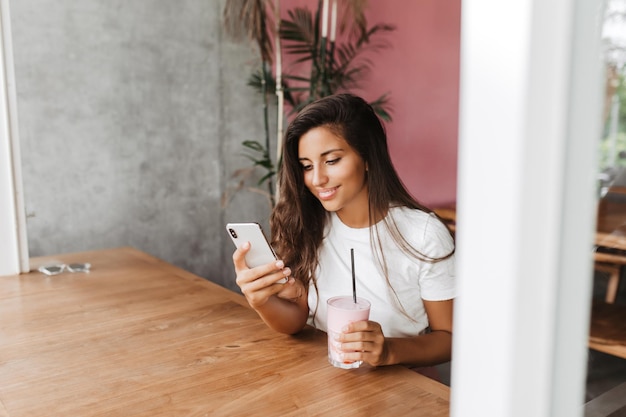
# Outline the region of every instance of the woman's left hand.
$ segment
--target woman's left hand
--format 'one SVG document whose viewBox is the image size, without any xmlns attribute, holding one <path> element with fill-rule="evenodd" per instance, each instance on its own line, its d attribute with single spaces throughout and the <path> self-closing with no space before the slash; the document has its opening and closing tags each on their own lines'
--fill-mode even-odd
<svg viewBox="0 0 626 417">
<path fill-rule="evenodd" d="M 373 321 L 360 321 L 351 323 L 344 327 L 343 332 L 339 336 L 337 341 L 341 343 L 341 349 L 343 353 L 343 358 L 345 362 L 354 361 L 363 361 L 373 366 L 381 366 L 387 364 L 388 356 L 388 346 L 380 324 Z"/>
</svg>

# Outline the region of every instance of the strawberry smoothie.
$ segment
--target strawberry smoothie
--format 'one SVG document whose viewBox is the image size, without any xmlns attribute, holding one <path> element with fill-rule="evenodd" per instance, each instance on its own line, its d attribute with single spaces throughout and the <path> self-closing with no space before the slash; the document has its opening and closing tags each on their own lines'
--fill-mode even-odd
<svg viewBox="0 0 626 417">
<path fill-rule="evenodd" d="M 327 301 L 328 317 L 327 321 L 328 333 L 328 355 L 329 361 L 333 366 L 345 369 L 359 368 L 363 361 L 346 362 L 342 360 L 340 351 L 334 339 L 341 333 L 344 326 L 350 323 L 358 321 L 368 320 L 370 311 L 370 302 L 362 298 L 357 297 L 357 302 L 355 303 L 352 296 L 341 296 L 331 298 Z"/>
</svg>

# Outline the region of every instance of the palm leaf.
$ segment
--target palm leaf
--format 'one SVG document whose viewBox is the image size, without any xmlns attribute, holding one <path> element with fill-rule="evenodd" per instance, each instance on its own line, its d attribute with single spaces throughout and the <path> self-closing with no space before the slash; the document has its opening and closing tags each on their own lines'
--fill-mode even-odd
<svg viewBox="0 0 626 417">
<path fill-rule="evenodd" d="M 276 171 L 273 163 L 269 155 L 268 149 L 259 142 L 251 140 L 242 142 L 243 146 L 251 151 L 251 154 L 245 154 L 243 155 L 253 162 L 253 166 L 259 166 L 265 169 L 268 172 L 260 178 L 257 185 L 260 185 L 274 176 Z"/>
<path fill-rule="evenodd" d="M 387 109 L 391 109 L 390 100 L 387 92 L 374 101 L 369 103 L 372 107 L 377 115 L 383 120 L 388 121 L 392 121 L 391 115 Z"/>
<path fill-rule="evenodd" d="M 244 37 L 257 43 L 263 62 L 273 63 L 273 52 L 271 31 L 272 25 L 271 12 L 273 5 L 272 1 L 258 0 L 227 0 L 223 12 L 223 20 L 226 33 L 236 39 Z"/>
<path fill-rule="evenodd" d="M 288 19 L 281 20 L 280 30 L 279 35 L 284 42 L 283 47 L 287 53 L 294 55 L 302 55 L 299 60 L 306 61 L 315 59 L 317 55 L 318 33 L 315 29 L 315 25 L 313 22 L 313 17 L 310 11 L 304 8 L 296 8 L 288 12 Z"/>
<path fill-rule="evenodd" d="M 251 74 L 248 80 L 247 85 L 251 87 L 258 92 L 261 93 L 263 92 L 263 74 L 261 70 L 257 70 Z M 293 97 L 290 93 L 290 89 L 286 80 L 290 76 L 283 76 L 283 83 L 282 81 L 284 98 L 291 106 L 295 102 Z M 276 91 L 276 79 L 272 76 L 268 74 L 266 77 L 266 87 L 267 91 Z"/>
<path fill-rule="evenodd" d="M 343 17 L 339 23 L 340 33 L 344 33 L 349 28 L 351 34 L 359 34 L 365 32 L 367 29 L 367 22 L 365 16 L 365 11 L 368 1 L 366 0 L 345 0 L 338 3 L 343 9 L 339 15 Z"/>
</svg>

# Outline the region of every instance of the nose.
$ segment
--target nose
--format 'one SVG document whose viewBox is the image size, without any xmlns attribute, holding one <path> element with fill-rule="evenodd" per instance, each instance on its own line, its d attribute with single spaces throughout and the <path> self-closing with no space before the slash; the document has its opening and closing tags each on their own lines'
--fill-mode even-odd
<svg viewBox="0 0 626 417">
<path fill-rule="evenodd" d="M 312 185 L 319 187 L 327 183 L 328 179 L 328 178 L 323 168 L 319 167 L 314 167 L 312 171 Z"/>
</svg>

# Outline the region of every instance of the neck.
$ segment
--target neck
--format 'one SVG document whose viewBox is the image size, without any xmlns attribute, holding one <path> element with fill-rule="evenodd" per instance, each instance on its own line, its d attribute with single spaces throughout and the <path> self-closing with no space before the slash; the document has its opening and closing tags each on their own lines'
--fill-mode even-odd
<svg viewBox="0 0 626 417">
<path fill-rule="evenodd" d="M 338 211 L 337 214 L 342 223 L 351 228 L 364 228 L 369 227 L 377 223 L 383 219 L 387 213 L 387 209 L 383 212 L 379 212 L 374 215 L 370 224 L 370 217 L 369 208 L 366 206 L 366 210 L 360 211 L 357 213 L 353 212 L 347 213 L 344 211 Z"/>
</svg>

